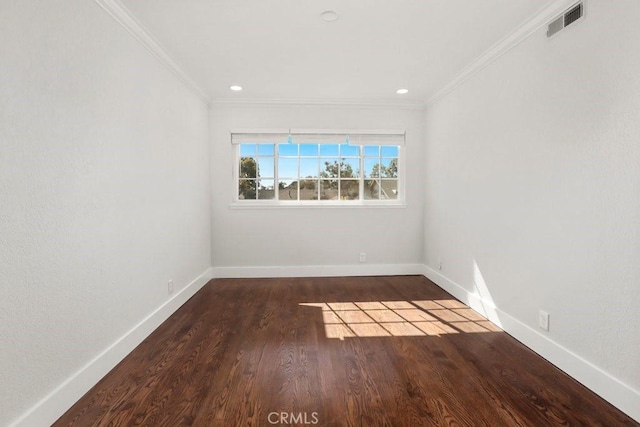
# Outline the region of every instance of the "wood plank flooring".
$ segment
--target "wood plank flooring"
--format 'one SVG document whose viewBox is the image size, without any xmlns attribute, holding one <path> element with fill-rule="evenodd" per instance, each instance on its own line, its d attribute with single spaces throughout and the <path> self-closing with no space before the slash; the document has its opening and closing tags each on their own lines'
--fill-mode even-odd
<svg viewBox="0 0 640 427">
<path fill-rule="evenodd" d="M 392 277 L 246 279 L 216 279 L 207 284 L 71 408 L 54 425 L 97 426 L 259 426 L 282 425 L 355 426 L 614 426 L 639 425 L 489 322 L 480 317 L 422 276 L 396 276 Z"/>
</svg>

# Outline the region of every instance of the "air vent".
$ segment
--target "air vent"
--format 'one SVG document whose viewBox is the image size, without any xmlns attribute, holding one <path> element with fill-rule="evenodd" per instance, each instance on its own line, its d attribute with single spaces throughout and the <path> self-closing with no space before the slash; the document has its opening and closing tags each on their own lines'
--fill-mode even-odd
<svg viewBox="0 0 640 427">
<path fill-rule="evenodd" d="M 547 37 L 551 37 L 552 36 L 564 28 L 564 16 L 561 16 L 553 21 L 549 24 L 547 33 Z"/>
<path fill-rule="evenodd" d="M 564 28 L 582 18 L 584 14 L 584 8 L 582 2 L 573 6 L 564 13 L 559 17 L 555 19 L 549 24 L 547 33 L 547 37 L 550 37 L 554 35 Z"/>
<path fill-rule="evenodd" d="M 572 23 L 576 21 L 583 16 L 583 4 L 579 3 L 564 14 L 564 27 L 566 27 Z"/>
</svg>

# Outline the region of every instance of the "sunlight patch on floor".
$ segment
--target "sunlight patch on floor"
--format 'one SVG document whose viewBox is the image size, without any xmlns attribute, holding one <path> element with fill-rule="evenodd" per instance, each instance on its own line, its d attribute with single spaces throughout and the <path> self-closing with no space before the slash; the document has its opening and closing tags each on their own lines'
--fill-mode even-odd
<svg viewBox="0 0 640 427">
<path fill-rule="evenodd" d="M 299 303 L 303 306 L 321 308 L 327 338 L 334 338 L 341 339 L 353 337 L 365 337 L 438 336 L 450 334 L 471 333 L 502 332 L 499 328 L 475 311 L 456 300 L 442 300 L 344 302 L 314 303 Z"/>
</svg>

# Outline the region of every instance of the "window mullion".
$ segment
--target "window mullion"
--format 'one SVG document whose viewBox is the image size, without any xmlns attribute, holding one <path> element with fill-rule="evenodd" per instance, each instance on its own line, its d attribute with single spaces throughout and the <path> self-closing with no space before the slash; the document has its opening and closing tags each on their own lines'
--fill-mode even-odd
<svg viewBox="0 0 640 427">
<path fill-rule="evenodd" d="M 278 167 L 279 149 L 277 142 L 274 145 L 274 181 L 275 201 L 278 202 L 279 200 L 279 171 Z"/>
<path fill-rule="evenodd" d="M 235 193 L 232 200 L 239 201 L 240 185 L 240 169 L 239 165 L 240 159 L 240 145 L 238 144 L 235 148 L 235 162 L 232 169 L 232 175 L 235 182 Z"/>
<path fill-rule="evenodd" d="M 298 143 L 297 152 L 297 199 L 298 203 L 300 201 L 301 181 L 301 176 L 300 172 L 301 164 L 301 157 L 300 153 L 301 149 L 300 145 Z"/>
<path fill-rule="evenodd" d="M 342 202 L 341 185 L 341 176 L 342 160 L 342 156 L 341 158 L 342 151 L 341 144 L 339 144 L 338 147 L 338 160 L 337 175 L 338 189 L 338 193 L 337 198 L 338 202 Z"/>
<path fill-rule="evenodd" d="M 382 151 L 380 148 L 378 155 L 378 200 L 382 200 Z"/>
<path fill-rule="evenodd" d="M 359 152 L 360 154 L 359 161 L 359 200 L 362 201 L 364 200 L 364 148 L 361 144 Z"/>
<path fill-rule="evenodd" d="M 256 150 L 254 156 L 253 154 L 253 158 L 255 161 L 255 176 L 256 177 L 252 178 L 254 187 L 255 189 L 254 200 L 258 200 L 259 198 L 259 181 L 260 177 L 259 170 L 259 164 L 258 149 L 256 146 Z"/>
</svg>

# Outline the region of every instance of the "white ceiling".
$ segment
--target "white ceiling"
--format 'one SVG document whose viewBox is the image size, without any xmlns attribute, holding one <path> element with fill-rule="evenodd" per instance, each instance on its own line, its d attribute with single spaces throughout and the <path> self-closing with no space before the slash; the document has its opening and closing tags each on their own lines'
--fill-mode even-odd
<svg viewBox="0 0 640 427">
<path fill-rule="evenodd" d="M 120 0 L 123 4 L 196 83 L 213 99 L 254 99 L 355 100 L 377 102 L 423 102 L 448 83 L 458 73 L 485 51 L 549 3 L 545 0 Z M 320 20 L 320 14 L 327 10 L 337 11 L 339 20 L 329 23 Z M 236 83 L 244 87 L 243 92 L 231 92 L 228 87 Z M 408 95 L 396 95 L 397 88 L 408 88 Z"/>
</svg>

